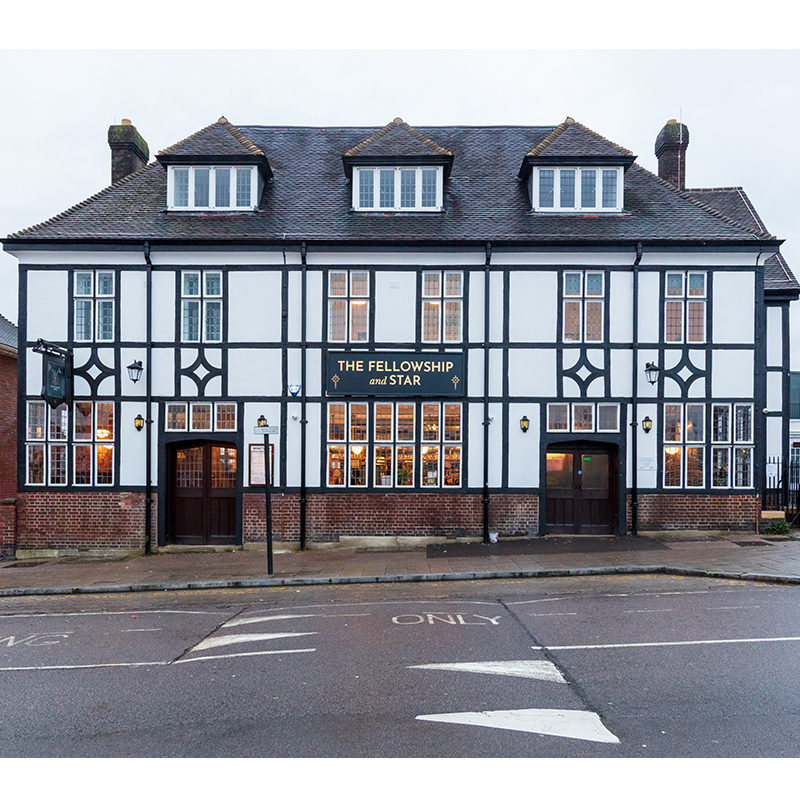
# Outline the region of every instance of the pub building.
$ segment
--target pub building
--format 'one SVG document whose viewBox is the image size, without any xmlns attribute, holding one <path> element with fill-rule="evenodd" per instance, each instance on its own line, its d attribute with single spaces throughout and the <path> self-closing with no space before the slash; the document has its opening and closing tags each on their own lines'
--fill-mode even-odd
<svg viewBox="0 0 800 800">
<path fill-rule="evenodd" d="M 688 129 L 671 119 L 656 136 L 657 176 L 638 164 L 636 155 L 570 118 L 557 125 L 412 127 L 398 118 L 381 128 L 235 125 L 223 118 L 149 159 L 148 145 L 128 119 L 109 128 L 113 184 L 54 218 L 6 237 L 2 244 L 19 262 L 18 444 L 16 549 L 32 551 L 154 547 L 169 544 L 257 545 L 266 538 L 266 494 L 270 496 L 274 538 L 286 542 L 332 542 L 347 537 L 519 537 L 550 534 L 626 534 L 659 529 L 755 530 L 760 520 L 767 458 L 788 458 L 789 307 L 800 287 L 742 188 L 685 188 Z"/>
</svg>

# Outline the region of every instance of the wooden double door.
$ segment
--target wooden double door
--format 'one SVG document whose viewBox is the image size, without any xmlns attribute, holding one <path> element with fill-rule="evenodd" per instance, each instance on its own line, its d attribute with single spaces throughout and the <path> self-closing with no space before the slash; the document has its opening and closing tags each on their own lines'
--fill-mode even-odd
<svg viewBox="0 0 800 800">
<path fill-rule="evenodd" d="M 237 448 L 231 445 L 208 441 L 182 444 L 173 446 L 168 454 L 169 499 L 167 540 L 171 543 L 193 545 L 228 545 L 236 543 L 237 465 Z"/>
<path fill-rule="evenodd" d="M 618 456 L 616 447 L 591 444 L 570 443 L 549 446 L 546 456 L 546 533 L 579 535 L 592 534 L 609 535 L 618 533 L 617 489 Z"/>
</svg>

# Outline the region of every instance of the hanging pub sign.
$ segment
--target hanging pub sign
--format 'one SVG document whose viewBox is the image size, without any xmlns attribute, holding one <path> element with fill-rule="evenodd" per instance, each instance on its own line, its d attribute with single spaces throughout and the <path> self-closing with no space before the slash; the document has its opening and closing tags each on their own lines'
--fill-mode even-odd
<svg viewBox="0 0 800 800">
<path fill-rule="evenodd" d="M 70 379 L 67 358 L 61 354 L 50 352 L 42 352 L 43 373 L 41 397 L 53 408 L 71 401 L 70 390 Z"/>
<path fill-rule="evenodd" d="M 326 393 L 330 396 L 463 396 L 465 384 L 463 353 L 417 352 L 398 352 L 328 351 Z"/>
</svg>

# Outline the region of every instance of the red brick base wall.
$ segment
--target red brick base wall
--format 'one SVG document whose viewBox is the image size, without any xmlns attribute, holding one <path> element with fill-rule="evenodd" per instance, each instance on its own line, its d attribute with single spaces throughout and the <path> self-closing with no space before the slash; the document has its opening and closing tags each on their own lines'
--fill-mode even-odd
<svg viewBox="0 0 800 800">
<path fill-rule="evenodd" d="M 483 532 L 483 506 L 481 494 L 370 494 L 308 494 L 306 502 L 306 540 L 312 542 L 336 542 L 341 535 L 401 536 L 481 536 Z M 503 536 L 522 536 L 538 531 L 538 497 L 534 495 L 505 495 L 491 494 L 489 508 L 489 528 Z M 297 542 L 300 536 L 300 500 L 297 494 L 275 495 L 271 499 L 274 541 Z M 243 528 L 244 542 L 260 542 L 266 540 L 265 501 L 261 494 L 244 494 Z"/>
<path fill-rule="evenodd" d="M 756 531 L 761 507 L 760 498 L 756 495 L 721 495 L 639 494 L 638 503 L 638 529 L 642 531 L 653 530 L 709 530 Z M 628 499 L 628 530 L 631 526 L 631 507 Z"/>
<path fill-rule="evenodd" d="M 0 502 L 0 556 L 13 556 L 15 547 L 16 507 L 15 502 Z"/>
<path fill-rule="evenodd" d="M 26 492 L 18 494 L 17 517 L 17 550 L 74 549 L 80 550 L 99 549 L 136 549 L 144 546 L 145 500 L 144 493 L 117 492 Z M 151 513 L 153 538 L 157 529 L 157 498 L 154 493 Z"/>
</svg>

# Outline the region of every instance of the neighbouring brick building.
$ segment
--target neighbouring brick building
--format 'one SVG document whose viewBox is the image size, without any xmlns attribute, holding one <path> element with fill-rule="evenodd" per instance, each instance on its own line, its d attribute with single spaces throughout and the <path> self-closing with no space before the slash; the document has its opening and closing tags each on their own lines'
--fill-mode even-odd
<svg viewBox="0 0 800 800">
<path fill-rule="evenodd" d="M 15 543 L 16 515 L 17 476 L 17 327 L 0 314 L 0 556 L 13 555 Z"/>
<path fill-rule="evenodd" d="M 741 188 L 686 189 L 687 128 L 671 119 L 657 136 L 658 177 L 639 166 L 634 154 L 569 118 L 559 125 L 411 127 L 398 118 L 382 128 L 234 126 L 224 118 L 149 159 L 148 146 L 129 121 L 109 129 L 114 184 L 79 205 L 2 241 L 20 265 L 18 548 L 41 549 L 141 546 L 149 507 L 154 543 L 246 544 L 264 539 L 265 439 L 255 428 L 260 417 L 269 425 L 274 532 L 286 540 L 330 541 L 344 535 L 524 536 L 540 533 L 616 534 L 657 528 L 754 530 L 759 514 L 767 455 L 788 456 L 789 305 L 800 289 L 779 251 L 781 242 L 768 232 Z M 71 356 L 73 399 L 51 408 L 41 398 L 43 358 L 40 340 Z"/>
</svg>

